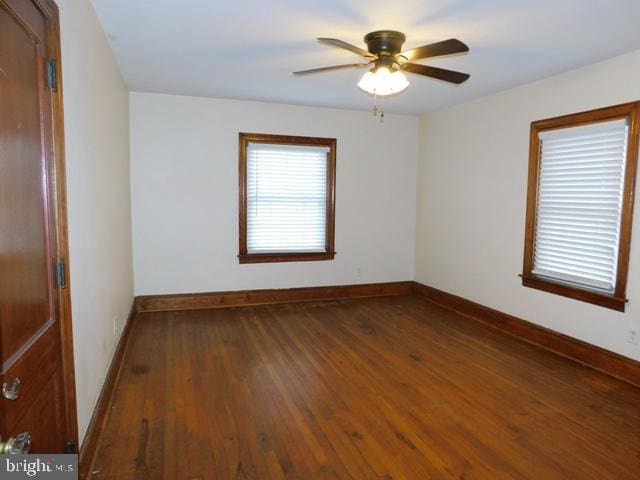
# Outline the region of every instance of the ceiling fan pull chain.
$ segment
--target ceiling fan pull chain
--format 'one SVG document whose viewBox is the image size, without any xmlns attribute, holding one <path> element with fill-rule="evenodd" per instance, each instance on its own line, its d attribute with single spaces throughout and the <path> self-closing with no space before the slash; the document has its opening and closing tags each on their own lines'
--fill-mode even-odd
<svg viewBox="0 0 640 480">
<path fill-rule="evenodd" d="M 373 116 L 376 117 L 380 114 L 380 122 L 383 123 L 384 119 L 384 112 L 382 107 L 383 97 L 380 98 L 380 103 L 381 105 L 379 109 L 378 104 L 378 97 L 375 91 L 375 89 L 373 93 L 374 99 Z"/>
</svg>

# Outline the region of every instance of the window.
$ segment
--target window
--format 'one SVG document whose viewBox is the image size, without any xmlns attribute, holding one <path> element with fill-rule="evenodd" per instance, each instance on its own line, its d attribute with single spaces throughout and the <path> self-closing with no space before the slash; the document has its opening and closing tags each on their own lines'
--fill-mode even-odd
<svg viewBox="0 0 640 480">
<path fill-rule="evenodd" d="M 574 298 L 621 311 L 625 308 L 634 188 L 638 150 L 638 135 L 640 115 L 640 101 L 577 114 L 533 122 L 531 128 L 527 216 L 526 221 L 523 285 Z"/>
<path fill-rule="evenodd" d="M 240 133 L 239 142 L 240 212 L 240 232 L 239 259 L 240 263 L 329 260 L 334 258 L 334 216 L 336 143 L 335 139 Z"/>
</svg>

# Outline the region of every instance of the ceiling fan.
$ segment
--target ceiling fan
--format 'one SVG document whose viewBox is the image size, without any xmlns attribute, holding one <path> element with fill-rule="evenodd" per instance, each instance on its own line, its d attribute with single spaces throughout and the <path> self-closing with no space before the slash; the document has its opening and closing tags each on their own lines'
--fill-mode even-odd
<svg viewBox="0 0 640 480">
<path fill-rule="evenodd" d="M 364 57 L 365 62 L 317 68 L 294 72 L 294 75 L 306 75 L 353 67 L 360 68 L 372 65 L 371 69 L 364 75 L 358 85 L 362 89 L 374 95 L 389 95 L 397 93 L 407 88 L 409 83 L 401 72 L 407 72 L 421 75 L 456 84 L 464 83 L 471 75 L 468 74 L 415 63 L 412 61 L 454 54 L 466 53 L 470 50 L 463 42 L 454 38 L 404 51 L 401 50 L 406 38 L 403 33 L 390 30 L 382 30 L 369 33 L 363 38 L 368 48 L 366 50 L 338 39 L 330 38 L 318 38 L 318 42 L 345 49 Z"/>
</svg>

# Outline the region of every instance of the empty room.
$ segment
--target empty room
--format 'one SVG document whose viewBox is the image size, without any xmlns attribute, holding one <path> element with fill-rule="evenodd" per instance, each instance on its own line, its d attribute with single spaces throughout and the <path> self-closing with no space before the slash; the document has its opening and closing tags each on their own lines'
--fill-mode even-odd
<svg viewBox="0 0 640 480">
<path fill-rule="evenodd" d="M 640 133 L 640 3 L 636 0 L 400 0 L 396 2 L 343 0 L 0 0 L 0 478 L 237 480 L 286 479 L 412 480 L 433 479 L 627 480 L 640 478 L 640 202 L 636 195 Z"/>
</svg>

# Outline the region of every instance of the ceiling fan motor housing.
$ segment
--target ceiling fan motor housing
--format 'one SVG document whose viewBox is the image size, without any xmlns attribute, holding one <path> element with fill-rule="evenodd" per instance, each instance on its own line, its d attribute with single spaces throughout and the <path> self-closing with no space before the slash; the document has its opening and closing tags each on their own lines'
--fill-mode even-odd
<svg viewBox="0 0 640 480">
<path fill-rule="evenodd" d="M 405 35 L 401 32 L 389 30 L 378 30 L 365 35 L 364 40 L 370 53 L 374 54 L 379 58 L 376 62 L 376 68 L 385 67 L 391 70 L 396 69 L 396 55 L 402 51 L 402 46 L 406 39 Z"/>
</svg>

